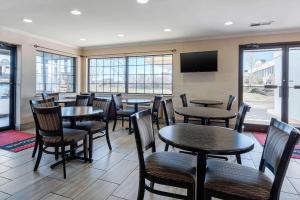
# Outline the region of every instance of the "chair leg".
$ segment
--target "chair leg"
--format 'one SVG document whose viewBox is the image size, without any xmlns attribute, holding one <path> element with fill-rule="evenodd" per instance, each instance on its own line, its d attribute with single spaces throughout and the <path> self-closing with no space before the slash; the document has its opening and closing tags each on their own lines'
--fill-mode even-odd
<svg viewBox="0 0 300 200">
<path fill-rule="evenodd" d="M 40 141 L 39 143 L 38 147 L 39 145 L 38 156 L 35 164 L 34 171 L 36 171 L 39 166 L 43 151 L 43 145 Z"/>
<path fill-rule="evenodd" d="M 35 143 L 32 155 L 32 158 L 35 157 L 36 152 L 38 148 L 38 141 L 39 143 L 38 133 L 36 133 L 36 136 Z"/>
<path fill-rule="evenodd" d="M 139 179 L 139 188 L 138 193 L 137 200 L 142 200 L 144 199 L 145 187 L 145 180 L 143 176 L 140 176 Z"/>
<path fill-rule="evenodd" d="M 61 147 L 62 153 L 62 158 L 63 170 L 63 174 L 65 180 L 66 178 L 66 172 L 65 157 L 65 146 L 63 146 Z"/>
<path fill-rule="evenodd" d="M 117 116 L 114 120 L 113 131 L 115 131 L 115 129 L 117 121 Z"/>
<path fill-rule="evenodd" d="M 109 131 L 107 126 L 106 129 L 105 134 L 107 143 L 110 150 L 112 150 L 112 149 L 109 136 Z"/>
<path fill-rule="evenodd" d="M 225 120 L 225 125 L 228 129 L 229 127 L 229 120 L 227 120 L 229 119 Z"/>
<path fill-rule="evenodd" d="M 160 130 L 159 122 L 159 118 L 157 116 L 156 122 L 158 131 L 159 130 Z"/>
<path fill-rule="evenodd" d="M 122 127 L 124 127 L 124 117 L 122 117 Z"/>
<path fill-rule="evenodd" d="M 88 159 L 87 154 L 87 137 L 86 135 L 83 141 L 83 149 L 84 157 L 85 163 Z"/>
<path fill-rule="evenodd" d="M 163 150 L 168 151 L 169 147 L 169 144 L 166 144 L 165 147 L 165 149 Z"/>
<path fill-rule="evenodd" d="M 90 132 L 88 133 L 89 137 L 89 160 L 91 164 L 92 161 L 93 147 L 93 134 Z"/>
<path fill-rule="evenodd" d="M 187 191 L 187 199 L 190 200 L 194 200 L 195 193 L 194 195 L 195 191 L 194 193 L 194 187 L 190 187 L 192 188 L 188 188 Z"/>
<path fill-rule="evenodd" d="M 55 147 L 55 160 L 58 160 L 59 156 L 59 147 Z"/>
<path fill-rule="evenodd" d="M 238 164 L 242 164 L 241 157 L 241 155 L 239 154 L 236 155 L 237 162 Z"/>
<path fill-rule="evenodd" d="M 154 182 L 150 182 L 150 186 L 153 190 L 154 188 Z"/>
<path fill-rule="evenodd" d="M 131 117 L 129 115 L 129 134 L 131 134 Z"/>
</svg>

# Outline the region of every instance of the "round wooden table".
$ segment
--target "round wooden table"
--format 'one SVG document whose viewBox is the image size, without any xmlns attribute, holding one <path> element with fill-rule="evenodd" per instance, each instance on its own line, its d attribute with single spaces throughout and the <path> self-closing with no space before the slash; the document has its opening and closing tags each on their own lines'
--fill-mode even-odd
<svg viewBox="0 0 300 200">
<path fill-rule="evenodd" d="M 123 103 L 130 105 L 134 105 L 134 108 L 135 112 L 138 112 L 138 105 L 143 104 L 148 104 L 153 102 L 152 100 L 148 99 L 123 99 L 122 102 Z"/>
<path fill-rule="evenodd" d="M 190 103 L 194 104 L 203 105 L 205 107 L 218 105 L 222 105 L 223 103 L 222 101 L 210 100 L 191 100 Z"/>
<path fill-rule="evenodd" d="M 224 109 L 215 108 L 203 107 L 195 107 L 189 106 L 191 107 L 186 107 L 176 108 L 174 112 L 185 117 L 185 122 L 187 122 L 187 120 L 186 119 L 190 117 L 193 118 L 197 118 L 202 119 L 202 125 L 209 125 L 209 121 L 212 120 L 225 120 L 227 128 L 229 125 L 229 119 L 235 118 L 236 117 L 236 113 L 232 111 L 228 111 Z"/>
<path fill-rule="evenodd" d="M 236 130 L 221 127 L 211 126 L 206 126 L 190 124 L 185 124 L 181 123 L 172 126 L 168 126 L 163 128 L 159 130 L 159 138 L 166 143 L 175 147 L 178 148 L 189 151 L 196 152 L 197 156 L 196 177 L 197 199 L 203 199 L 203 187 L 205 178 L 206 170 L 206 159 L 208 154 L 229 155 L 243 154 L 250 151 L 254 148 L 254 144 L 253 140 L 249 137 L 235 131 Z"/>
<path fill-rule="evenodd" d="M 76 122 L 76 119 L 79 119 L 85 117 L 92 116 L 94 115 L 103 113 L 103 110 L 98 108 L 95 108 L 91 106 L 74 106 L 70 107 L 63 107 L 61 108 L 62 116 L 63 118 L 67 118 L 71 120 L 71 126 L 74 127 Z"/>
</svg>

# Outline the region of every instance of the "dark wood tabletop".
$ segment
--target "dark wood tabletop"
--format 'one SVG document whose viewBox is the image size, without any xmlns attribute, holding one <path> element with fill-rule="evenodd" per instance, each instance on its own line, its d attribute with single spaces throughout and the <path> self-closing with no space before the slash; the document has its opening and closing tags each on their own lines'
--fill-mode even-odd
<svg viewBox="0 0 300 200">
<path fill-rule="evenodd" d="M 190 103 L 195 104 L 204 105 L 205 107 L 210 106 L 218 105 L 222 105 L 223 103 L 222 101 L 212 100 L 191 100 Z"/>
<path fill-rule="evenodd" d="M 148 99 L 124 99 L 123 98 L 122 103 L 131 104 L 143 104 L 152 103 L 152 100 Z"/>
<path fill-rule="evenodd" d="M 197 118 L 204 119 L 209 119 L 207 120 L 213 119 L 217 119 L 222 120 L 235 118 L 236 117 L 236 113 L 232 111 L 228 111 L 224 109 L 217 108 L 201 107 L 191 106 L 189 107 L 184 107 L 176 108 L 175 111 L 178 114 L 187 117 Z"/>
<path fill-rule="evenodd" d="M 180 123 L 175 125 L 162 128 L 159 131 L 159 136 L 161 140 L 172 146 L 182 149 L 195 152 L 199 152 L 207 154 L 231 155 L 240 154 L 248 152 L 254 148 L 254 144 L 253 140 L 249 137 L 239 133 L 232 129 L 222 127 L 212 126 L 205 126 L 192 124 Z"/>
<path fill-rule="evenodd" d="M 76 118 L 80 117 L 91 116 L 96 114 L 100 114 L 104 112 L 103 111 L 102 109 L 95 108 L 91 106 L 74 106 L 70 107 L 62 107 L 62 117 L 67 118 Z"/>
</svg>

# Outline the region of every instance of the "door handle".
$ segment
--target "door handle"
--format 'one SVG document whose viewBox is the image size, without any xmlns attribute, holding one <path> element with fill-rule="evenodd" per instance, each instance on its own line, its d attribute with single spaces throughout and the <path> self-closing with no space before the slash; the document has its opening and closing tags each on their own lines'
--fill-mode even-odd
<svg viewBox="0 0 300 200">
<path fill-rule="evenodd" d="M 269 89 L 277 89 L 279 87 L 276 85 L 264 85 L 264 88 Z"/>
</svg>

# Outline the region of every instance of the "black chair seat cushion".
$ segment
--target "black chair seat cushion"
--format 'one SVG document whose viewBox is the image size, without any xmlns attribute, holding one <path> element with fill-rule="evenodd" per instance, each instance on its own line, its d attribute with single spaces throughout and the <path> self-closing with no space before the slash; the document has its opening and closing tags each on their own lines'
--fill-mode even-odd
<svg viewBox="0 0 300 200">
<path fill-rule="evenodd" d="M 135 113 L 136 112 L 132 109 L 121 109 L 117 111 L 117 115 L 122 116 L 129 116 Z"/>
<path fill-rule="evenodd" d="M 67 143 L 73 143 L 84 139 L 87 134 L 87 132 L 82 130 L 66 128 L 63 129 L 64 138 L 64 142 Z M 56 144 L 61 142 L 61 136 L 50 136 L 52 137 L 47 136 L 43 136 L 42 138 L 44 143 L 51 144 Z"/>
<path fill-rule="evenodd" d="M 85 130 L 93 133 L 95 132 L 99 132 L 100 131 L 105 130 L 106 126 L 106 124 L 104 122 L 100 121 L 80 121 L 76 122 L 76 128 L 81 130 Z"/>
<path fill-rule="evenodd" d="M 191 155 L 172 152 L 155 152 L 157 153 L 152 153 L 152 154 L 145 158 L 145 161 L 146 173 L 152 176 L 164 179 L 183 182 L 188 183 L 194 183 L 195 165 L 195 163 L 194 156 Z"/>
<path fill-rule="evenodd" d="M 272 180 L 263 173 L 255 169 L 237 164 L 232 163 L 223 161 L 215 160 L 209 160 L 207 163 L 207 170 L 205 184 L 205 189 L 208 189 L 212 191 L 219 192 L 241 198 L 246 197 L 249 199 L 262 200 L 269 199 L 272 185 Z"/>
</svg>

